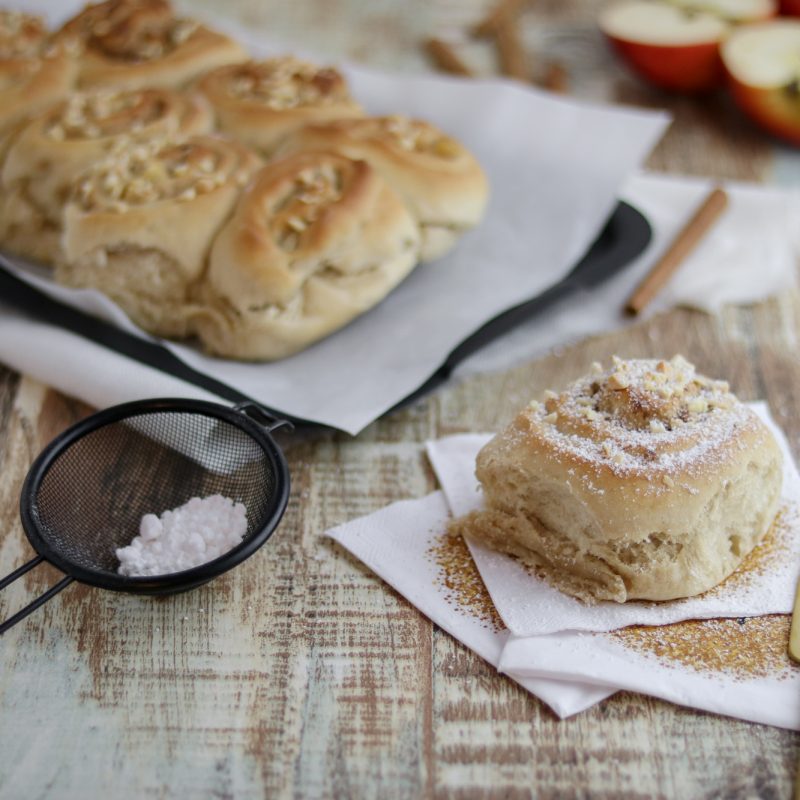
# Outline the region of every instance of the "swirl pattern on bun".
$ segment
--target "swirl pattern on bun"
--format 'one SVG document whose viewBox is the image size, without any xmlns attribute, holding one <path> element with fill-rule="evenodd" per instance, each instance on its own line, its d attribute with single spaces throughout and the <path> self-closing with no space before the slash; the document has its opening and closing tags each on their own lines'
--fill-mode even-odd
<svg viewBox="0 0 800 800">
<path fill-rule="evenodd" d="M 293 152 L 324 147 L 352 158 L 364 159 L 374 166 L 403 198 L 420 224 L 423 238 L 421 256 L 425 261 L 440 257 L 450 249 L 461 234 L 478 223 L 483 215 L 488 197 L 488 184 L 485 174 L 474 156 L 459 142 L 429 123 L 398 115 L 392 116 L 342 120 L 306 126 L 287 141 L 280 152 Z"/>
<path fill-rule="evenodd" d="M 212 71 L 199 80 L 198 86 L 215 108 L 220 128 L 267 155 L 271 155 L 279 144 L 301 127 L 310 123 L 360 116 L 364 113 L 351 95 L 345 80 L 337 70 L 331 67 L 319 67 L 291 56 L 284 56 L 257 62 L 252 61 L 228 66 Z"/>
<path fill-rule="evenodd" d="M 303 153 L 277 160 L 264 166 L 244 193 L 233 214 L 214 242 L 201 295 L 208 311 L 196 318 L 196 330 L 204 346 L 213 353 L 244 359 L 270 360 L 293 354 L 339 328 L 383 299 L 413 268 L 418 261 L 419 230 L 402 201 L 369 164 L 329 153 Z"/>
<path fill-rule="evenodd" d="M 79 43 L 81 47 L 79 83 L 81 87 L 109 87 L 129 89 L 150 86 L 177 88 L 185 85 L 200 74 L 222 65 L 244 60 L 247 53 L 236 41 L 193 20 L 177 17 L 168 0 L 107 0 L 87 7 L 66 23 L 56 35 L 57 40 Z"/>
<path fill-rule="evenodd" d="M 239 143 L 218 137 L 200 136 L 177 142 L 155 140 L 130 146 L 124 142 L 82 176 L 64 214 L 63 259 L 57 266 L 55 278 L 68 286 L 100 289 L 119 304 L 135 323 L 153 333 L 165 336 L 185 336 L 192 289 L 205 270 L 212 239 L 230 213 L 245 183 L 260 164 L 258 157 Z"/>
<path fill-rule="evenodd" d="M 0 174 L 0 183 L 4 191 L 5 212 L 0 223 L 0 240 L 9 250 L 51 264 L 59 259 L 63 209 L 78 176 L 122 143 L 159 137 L 180 138 L 208 132 L 214 123 L 210 111 L 201 97 L 164 89 L 149 89 L 123 91 L 101 90 L 77 94 L 31 121 L 21 129 L 10 146 Z"/>
<path fill-rule="evenodd" d="M 456 529 L 469 536 L 517 557 L 562 590 L 585 601 L 668 600 L 708 591 L 733 572 L 766 532 L 775 516 L 782 483 L 781 453 L 773 436 L 757 416 L 731 393 L 726 383 L 697 375 L 693 366 L 678 356 L 670 361 L 616 359 L 609 370 L 600 368 L 559 394 L 548 392 L 542 402 L 533 402 L 478 454 L 476 472 L 485 492 L 486 508 L 455 522 Z"/>
</svg>

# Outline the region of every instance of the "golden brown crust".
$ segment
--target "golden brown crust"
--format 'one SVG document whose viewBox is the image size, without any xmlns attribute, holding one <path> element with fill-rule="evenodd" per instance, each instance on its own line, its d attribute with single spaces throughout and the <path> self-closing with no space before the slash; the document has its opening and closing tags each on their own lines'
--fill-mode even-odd
<svg viewBox="0 0 800 800">
<path fill-rule="evenodd" d="M 5 138 L 22 122 L 67 95 L 75 83 L 77 72 L 77 62 L 69 48 L 49 44 L 49 35 L 40 17 L 12 11 L 0 11 L 0 136 Z"/>
<path fill-rule="evenodd" d="M 304 125 L 328 120 L 360 116 L 364 113 L 351 95 L 343 76 L 332 67 L 318 67 L 289 55 L 258 62 L 253 61 L 219 68 L 202 77 L 198 82 L 198 89 L 205 94 L 215 109 L 220 129 L 240 139 L 266 155 L 271 155 L 279 144 Z"/>
<path fill-rule="evenodd" d="M 283 357 L 299 350 L 335 330 L 378 302 L 409 273 L 418 260 L 419 230 L 400 199 L 368 164 L 327 153 L 302 153 L 273 162 L 262 168 L 242 197 L 231 218 L 214 242 L 202 295 L 210 310 L 195 321 L 201 341 L 212 352 L 237 358 L 266 360 Z"/>
<path fill-rule="evenodd" d="M 26 211 L 12 208 L 0 221 L 0 240 L 8 249 L 52 263 L 59 257 L 57 236 L 42 240 L 39 232 L 44 228 L 61 229 L 63 210 L 77 177 L 121 143 L 156 137 L 179 138 L 209 132 L 213 121 L 210 110 L 200 96 L 164 89 L 151 88 L 118 92 L 106 90 L 79 93 L 29 122 L 19 132 L 9 148 L 0 179 L 8 204 L 29 206 Z"/>
<path fill-rule="evenodd" d="M 140 326 L 160 335 L 185 335 L 188 295 L 205 268 L 210 245 L 216 233 L 230 213 L 244 185 L 260 163 L 256 155 L 240 144 L 220 137 L 202 136 L 179 142 L 152 142 L 120 147 L 85 174 L 72 201 L 66 207 L 64 221 L 64 260 L 56 270 L 56 279 L 70 286 L 97 288 L 108 293 Z M 148 267 L 136 270 L 136 253 Z"/>
<path fill-rule="evenodd" d="M 726 384 L 698 376 L 691 365 L 679 357 L 669 362 L 616 360 L 612 368 L 586 377 L 559 394 L 549 393 L 543 403 L 533 403 L 479 453 L 476 473 L 484 488 L 488 510 L 464 521 L 464 531 L 537 566 L 563 587 L 586 600 L 669 599 L 701 593 L 725 579 L 761 539 L 775 515 L 782 480 L 781 455 L 773 436 L 756 415 L 730 393 Z"/>
<path fill-rule="evenodd" d="M 63 26 L 57 35 L 57 40 L 79 42 L 82 48 L 79 81 L 81 87 L 107 87 L 131 89 L 152 86 L 175 88 L 184 86 L 200 74 L 222 65 L 244 60 L 247 53 L 237 42 L 192 20 L 175 17 L 168 0 L 108 0 L 87 7 Z"/>
<path fill-rule="evenodd" d="M 425 259 L 437 258 L 450 247 L 460 233 L 478 223 L 484 213 L 488 196 L 488 185 L 485 174 L 474 156 L 459 142 L 429 123 L 396 115 L 392 116 L 343 120 L 306 126 L 286 141 L 280 152 L 291 152 L 324 148 L 370 162 L 404 199 L 424 230 L 431 233 L 431 242 L 422 254 Z"/>
</svg>

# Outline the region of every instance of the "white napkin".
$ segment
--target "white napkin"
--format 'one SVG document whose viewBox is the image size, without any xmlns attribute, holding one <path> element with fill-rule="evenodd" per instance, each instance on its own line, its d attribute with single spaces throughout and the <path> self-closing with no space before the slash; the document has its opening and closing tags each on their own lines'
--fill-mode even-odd
<svg viewBox="0 0 800 800">
<path fill-rule="evenodd" d="M 579 712 L 618 688 L 638 691 L 692 707 L 777 726 L 800 729 L 800 669 L 787 661 L 788 616 L 765 616 L 742 619 L 689 620 L 670 625 L 600 633 L 568 631 L 520 638 L 503 631 L 491 614 L 490 600 L 471 561 L 448 541 L 445 528 L 451 515 L 443 491 L 419 500 L 404 501 L 330 531 L 330 535 L 383 578 L 437 624 L 547 703 L 562 717 Z M 472 474 L 475 450 L 487 437 L 477 435 L 453 438 L 453 452 L 461 452 L 462 458 L 447 459 L 447 482 L 451 484 L 452 514 L 474 506 L 473 491 L 460 476 Z M 797 473 L 780 430 L 777 437 L 791 466 L 792 478 L 786 491 L 797 492 Z M 776 592 L 781 609 L 785 606 L 785 591 Z M 777 583 L 786 582 L 779 569 Z M 789 567 L 797 574 L 796 558 Z"/>
<path fill-rule="evenodd" d="M 354 95 L 370 113 L 403 113 L 427 119 L 460 139 L 477 154 L 488 175 L 492 191 L 487 214 L 480 226 L 463 238 L 453 253 L 434 263 L 420 265 L 383 303 L 339 332 L 294 357 L 269 364 L 252 364 L 212 358 L 187 345 L 168 345 L 183 361 L 280 411 L 356 433 L 422 384 L 461 340 L 498 312 L 535 295 L 562 278 L 584 253 L 615 206 L 620 185 L 645 158 L 669 121 L 664 113 L 612 107 L 572 101 L 507 80 L 466 80 L 440 75 L 419 76 L 390 75 L 351 65 L 345 67 Z M 140 333 L 109 301 L 95 293 L 70 291 L 22 270 L 20 274 L 57 299 L 84 309 L 89 308 L 133 333 Z M 60 374 L 40 375 L 40 342 L 32 336 L 23 351 L 0 350 L 0 360 L 59 387 Z M 94 402 L 92 365 L 78 348 L 59 371 L 81 374 L 82 398 Z M 262 36 L 226 25 L 257 57 L 285 50 L 284 46 L 268 45 Z M 71 1 L 48 6 L 50 19 L 75 7 Z"/>
<path fill-rule="evenodd" d="M 497 668 L 509 632 L 491 621 L 491 603 L 486 594 L 470 605 L 459 605 L 459 594 L 445 585 L 447 578 L 434 553 L 451 514 L 442 492 L 435 492 L 421 499 L 397 502 L 372 514 L 352 521 L 326 532 L 404 596 L 432 621 Z M 509 671 L 511 677 L 546 703 L 562 718 L 580 712 L 613 693 L 613 689 L 579 682 L 545 678 L 527 678 L 519 680 Z M 452 565 L 466 585 L 470 575 L 475 593 L 479 596 L 482 588 L 478 574 L 468 557 Z"/>
<path fill-rule="evenodd" d="M 755 552 L 762 554 L 762 569 L 748 572 L 746 579 L 734 576 L 721 586 L 700 596 L 669 602 L 602 602 L 590 607 L 564 594 L 531 574 L 515 559 L 474 542 L 467 543 L 500 617 L 514 636 L 526 637 L 571 630 L 607 631 L 631 625 L 662 625 L 688 619 L 706 619 L 720 617 L 742 617 L 791 612 L 800 565 L 800 478 L 784 435 L 771 418 L 766 403 L 750 405 L 773 432 L 784 455 L 784 481 L 781 502 L 782 512 L 772 537 Z M 447 438 L 427 443 L 428 456 L 454 515 L 459 516 L 482 507 L 483 503 L 479 485 L 474 475 L 475 458 L 478 451 L 492 436 L 472 434 Z"/>
<path fill-rule="evenodd" d="M 688 621 L 660 628 L 630 629 L 608 633 L 566 633 L 524 638 L 510 637 L 502 653 L 499 669 L 514 675 L 517 680 L 554 676 L 647 694 L 689 707 L 779 727 L 800 730 L 800 665 L 789 660 L 788 652 L 789 616 L 767 616 L 738 621 L 734 619 L 722 620 Z"/>
</svg>

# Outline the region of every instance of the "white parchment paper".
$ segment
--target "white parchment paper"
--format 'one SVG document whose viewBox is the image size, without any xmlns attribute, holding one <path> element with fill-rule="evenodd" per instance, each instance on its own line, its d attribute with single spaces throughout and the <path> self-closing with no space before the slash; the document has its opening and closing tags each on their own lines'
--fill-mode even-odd
<svg viewBox="0 0 800 800">
<path fill-rule="evenodd" d="M 380 305 L 334 335 L 291 358 L 268 364 L 249 364 L 207 357 L 193 346 L 168 345 L 183 361 L 280 411 L 356 433 L 423 383 L 462 339 L 500 311 L 535 295 L 562 278 L 590 245 L 615 206 L 622 182 L 644 160 L 669 121 L 663 113 L 579 103 L 504 80 L 467 80 L 444 76 L 408 76 L 382 73 L 353 65 L 344 65 L 355 96 L 370 113 L 401 113 L 425 118 L 462 140 L 477 155 L 490 177 L 491 197 L 486 217 L 476 230 L 466 235 L 451 254 L 438 261 L 422 265 Z M 21 266 L 15 272 L 60 301 L 105 318 L 131 332 L 142 335 L 109 300 L 95 292 L 68 290 Z M 257 57 L 283 50 L 241 29 L 236 33 Z M 70 2 L 45 5 L 48 15 L 55 23 L 76 5 Z M 74 360 L 63 364 L 63 370 L 88 369 L 78 352 Z"/>
</svg>

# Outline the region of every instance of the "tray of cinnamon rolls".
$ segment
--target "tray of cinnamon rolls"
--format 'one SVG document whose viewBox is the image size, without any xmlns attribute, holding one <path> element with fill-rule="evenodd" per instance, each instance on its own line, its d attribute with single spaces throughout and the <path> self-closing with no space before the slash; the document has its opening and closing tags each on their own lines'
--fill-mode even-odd
<svg viewBox="0 0 800 800">
<path fill-rule="evenodd" d="M 379 303 L 421 263 L 437 259 L 456 246 L 461 235 L 481 222 L 490 192 L 485 170 L 466 146 L 428 121 L 401 115 L 367 116 L 339 70 L 287 55 L 256 61 L 231 37 L 176 14 L 166 0 L 110 0 L 86 7 L 56 30 L 48 30 L 39 18 L 20 12 L 0 11 L 0 204 L 0 250 L 44 265 L 49 279 L 65 287 L 98 290 L 115 302 L 140 329 L 160 337 L 196 340 L 207 353 L 232 359 L 267 361 L 288 357 L 334 332 Z"/>
</svg>

